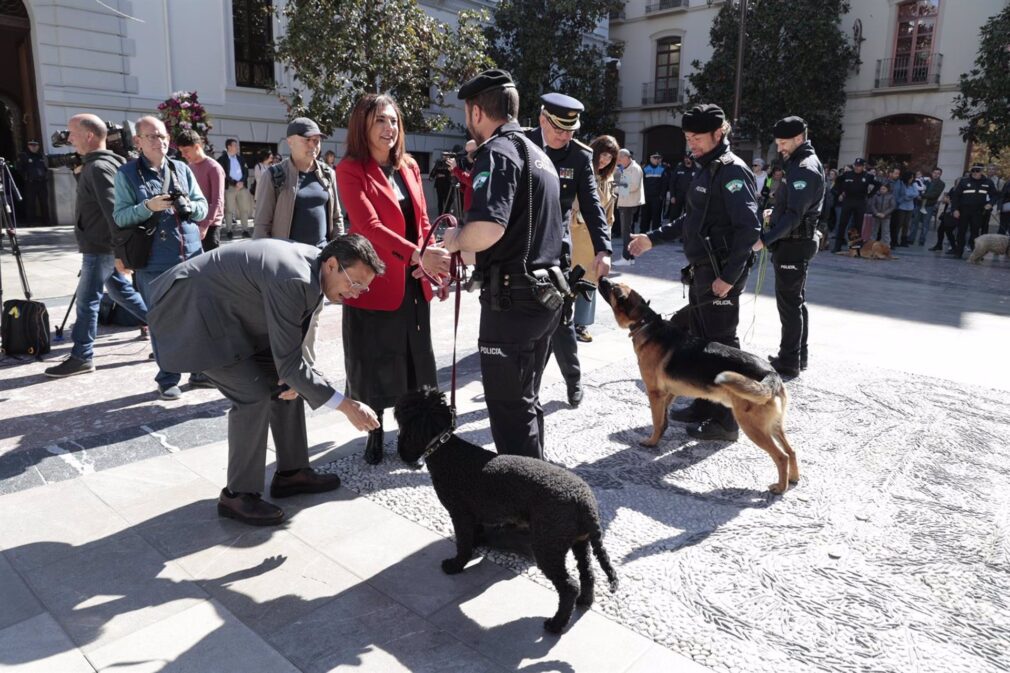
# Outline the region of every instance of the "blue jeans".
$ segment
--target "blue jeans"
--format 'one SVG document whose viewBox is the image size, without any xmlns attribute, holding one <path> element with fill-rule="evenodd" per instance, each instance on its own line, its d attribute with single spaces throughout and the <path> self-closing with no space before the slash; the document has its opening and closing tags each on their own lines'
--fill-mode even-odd
<svg viewBox="0 0 1010 673">
<path fill-rule="evenodd" d="M 71 332 L 73 343 L 71 355 L 76 358 L 87 361 L 93 359 L 93 348 L 97 333 L 98 316 L 101 298 L 106 279 L 115 271 L 115 262 L 113 254 L 92 254 L 84 253 L 82 259 L 82 264 L 76 294 L 76 319 Z"/>
<path fill-rule="evenodd" d="M 914 244 L 917 241 L 919 245 L 924 245 L 929 229 L 937 208 L 936 204 L 930 206 L 926 206 L 915 213 L 910 229 L 909 236 L 909 241 Z M 925 213 L 921 212 L 924 208 Z"/>
<path fill-rule="evenodd" d="M 162 272 L 161 270 L 155 271 L 149 271 L 145 269 L 134 270 L 134 275 L 138 290 L 146 305 L 150 305 L 150 285 Z M 159 364 L 159 370 L 155 378 L 155 380 L 161 390 L 163 390 L 178 385 L 182 376 L 178 373 L 167 372 L 161 369 Z M 152 330 L 151 337 L 151 345 L 157 361 L 157 353 L 156 336 Z"/>
<path fill-rule="evenodd" d="M 147 307 L 142 297 L 135 287 L 130 277 L 116 271 L 106 279 L 106 290 L 114 302 L 128 311 L 142 323 L 146 324 Z"/>
</svg>

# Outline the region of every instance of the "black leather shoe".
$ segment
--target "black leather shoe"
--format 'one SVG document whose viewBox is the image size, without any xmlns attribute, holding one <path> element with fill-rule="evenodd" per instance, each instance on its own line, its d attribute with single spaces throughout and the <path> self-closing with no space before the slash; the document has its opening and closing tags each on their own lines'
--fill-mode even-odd
<svg viewBox="0 0 1010 673">
<path fill-rule="evenodd" d="M 580 382 L 573 384 L 568 384 L 567 393 L 569 403 L 572 408 L 576 408 L 581 404 L 583 397 L 583 389 Z"/>
<path fill-rule="evenodd" d="M 795 377 L 799 376 L 802 367 L 799 363 L 795 364 L 788 363 L 776 356 L 769 356 L 768 360 L 771 364 L 773 368 L 777 372 L 784 377 Z"/>
<path fill-rule="evenodd" d="M 381 424 L 380 427 L 369 432 L 364 453 L 364 458 L 367 463 L 372 465 L 376 465 L 382 462 L 384 449 L 383 450 L 384 432 Z"/>
<path fill-rule="evenodd" d="M 699 402 L 696 400 L 686 407 L 680 408 L 672 408 L 669 412 L 669 418 L 674 421 L 686 423 L 699 423 L 704 420 L 708 413 Z"/>
<path fill-rule="evenodd" d="M 963 254 L 954 250 L 950 250 L 945 253 L 945 254 L 960 259 L 962 255 Z"/>
<path fill-rule="evenodd" d="M 929 248 L 927 249 L 930 251 L 938 251 L 942 250 L 942 246 L 940 245 L 936 245 Z"/>
<path fill-rule="evenodd" d="M 234 493 L 229 495 L 227 489 L 223 489 L 219 497 L 217 508 L 219 516 L 233 519 L 249 525 L 260 526 L 270 526 L 277 525 L 283 522 L 285 515 L 283 510 L 279 507 L 261 499 L 260 495 L 256 493 Z"/>
<path fill-rule="evenodd" d="M 279 474 L 275 474 L 271 482 L 270 493 L 271 498 L 282 498 L 300 494 L 320 493 L 334 490 L 340 487 L 340 478 L 335 474 L 320 473 L 311 468 L 303 468 L 293 475 L 289 476 L 283 476 Z"/>
<path fill-rule="evenodd" d="M 687 434 L 694 438 L 702 440 L 733 441 L 737 441 L 739 434 L 737 429 L 727 429 L 720 423 L 713 419 L 708 419 L 697 425 L 689 425 L 686 430 Z"/>
</svg>

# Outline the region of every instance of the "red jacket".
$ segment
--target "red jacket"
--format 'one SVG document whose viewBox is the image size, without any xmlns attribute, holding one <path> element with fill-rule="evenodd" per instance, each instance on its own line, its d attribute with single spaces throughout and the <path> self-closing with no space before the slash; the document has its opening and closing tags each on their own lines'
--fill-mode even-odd
<svg viewBox="0 0 1010 673">
<path fill-rule="evenodd" d="M 472 197 L 472 184 L 473 180 L 470 172 L 464 170 L 458 166 L 452 169 L 452 173 L 457 179 L 461 185 L 463 197 L 463 213 L 464 219 L 466 213 L 470 208 Z"/>
<path fill-rule="evenodd" d="M 414 251 L 419 249 L 430 227 L 419 169 L 412 159 L 406 158 L 399 169 L 413 204 L 419 239 L 412 241 L 404 239 L 406 225 L 399 203 L 389 182 L 376 161 L 370 157 L 365 162 L 345 157 L 336 167 L 336 182 L 349 225 L 348 232 L 362 235 L 369 240 L 386 266 L 384 275 L 375 277 L 368 291 L 356 299 L 345 300 L 347 305 L 362 309 L 392 311 L 399 308 L 404 297 L 405 274 L 411 271 L 410 260 Z M 430 301 L 432 297 L 430 282 L 422 278 L 422 287 L 425 298 Z"/>
</svg>

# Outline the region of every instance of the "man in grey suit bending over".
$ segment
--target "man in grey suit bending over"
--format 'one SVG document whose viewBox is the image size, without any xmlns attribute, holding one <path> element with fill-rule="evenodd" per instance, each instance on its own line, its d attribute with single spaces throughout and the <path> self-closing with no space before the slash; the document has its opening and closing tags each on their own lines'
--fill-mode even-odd
<svg viewBox="0 0 1010 673">
<path fill-rule="evenodd" d="M 367 406 L 342 395 L 304 360 L 301 346 L 310 318 L 324 298 L 337 303 L 365 292 L 376 275 L 384 272 L 384 265 L 369 242 L 358 234 L 336 237 L 322 249 L 286 240 L 265 239 L 219 248 L 172 267 L 152 283 L 149 325 L 159 344 L 158 363 L 168 371 L 203 372 L 232 403 L 228 419 L 228 484 L 219 497 L 218 514 L 254 525 L 276 525 L 285 519 L 283 509 L 259 497 L 264 483 L 268 427 L 276 444 L 277 470 L 269 488 L 272 499 L 339 488 L 339 476 L 315 472 L 309 465 L 303 398 L 313 409 L 325 405 L 343 412 L 358 431 L 378 428 L 376 414 Z"/>
</svg>

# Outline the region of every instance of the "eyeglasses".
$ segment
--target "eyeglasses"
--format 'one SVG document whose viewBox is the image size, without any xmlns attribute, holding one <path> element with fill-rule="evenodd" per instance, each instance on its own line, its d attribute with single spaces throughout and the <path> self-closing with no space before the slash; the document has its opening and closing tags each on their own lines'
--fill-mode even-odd
<svg viewBox="0 0 1010 673">
<path fill-rule="evenodd" d="M 562 128 L 555 124 L 552 120 L 548 119 L 549 124 L 556 133 L 564 135 L 574 136 L 575 131 L 567 129 Z"/>
<path fill-rule="evenodd" d="M 141 137 L 146 139 L 152 142 L 157 141 L 163 141 L 168 139 L 168 135 L 157 133 L 155 134 L 142 134 Z"/>
<path fill-rule="evenodd" d="M 352 290 L 360 294 L 367 293 L 369 289 L 368 286 L 353 280 L 342 266 L 339 266 L 340 269 L 349 283 Z"/>
</svg>

